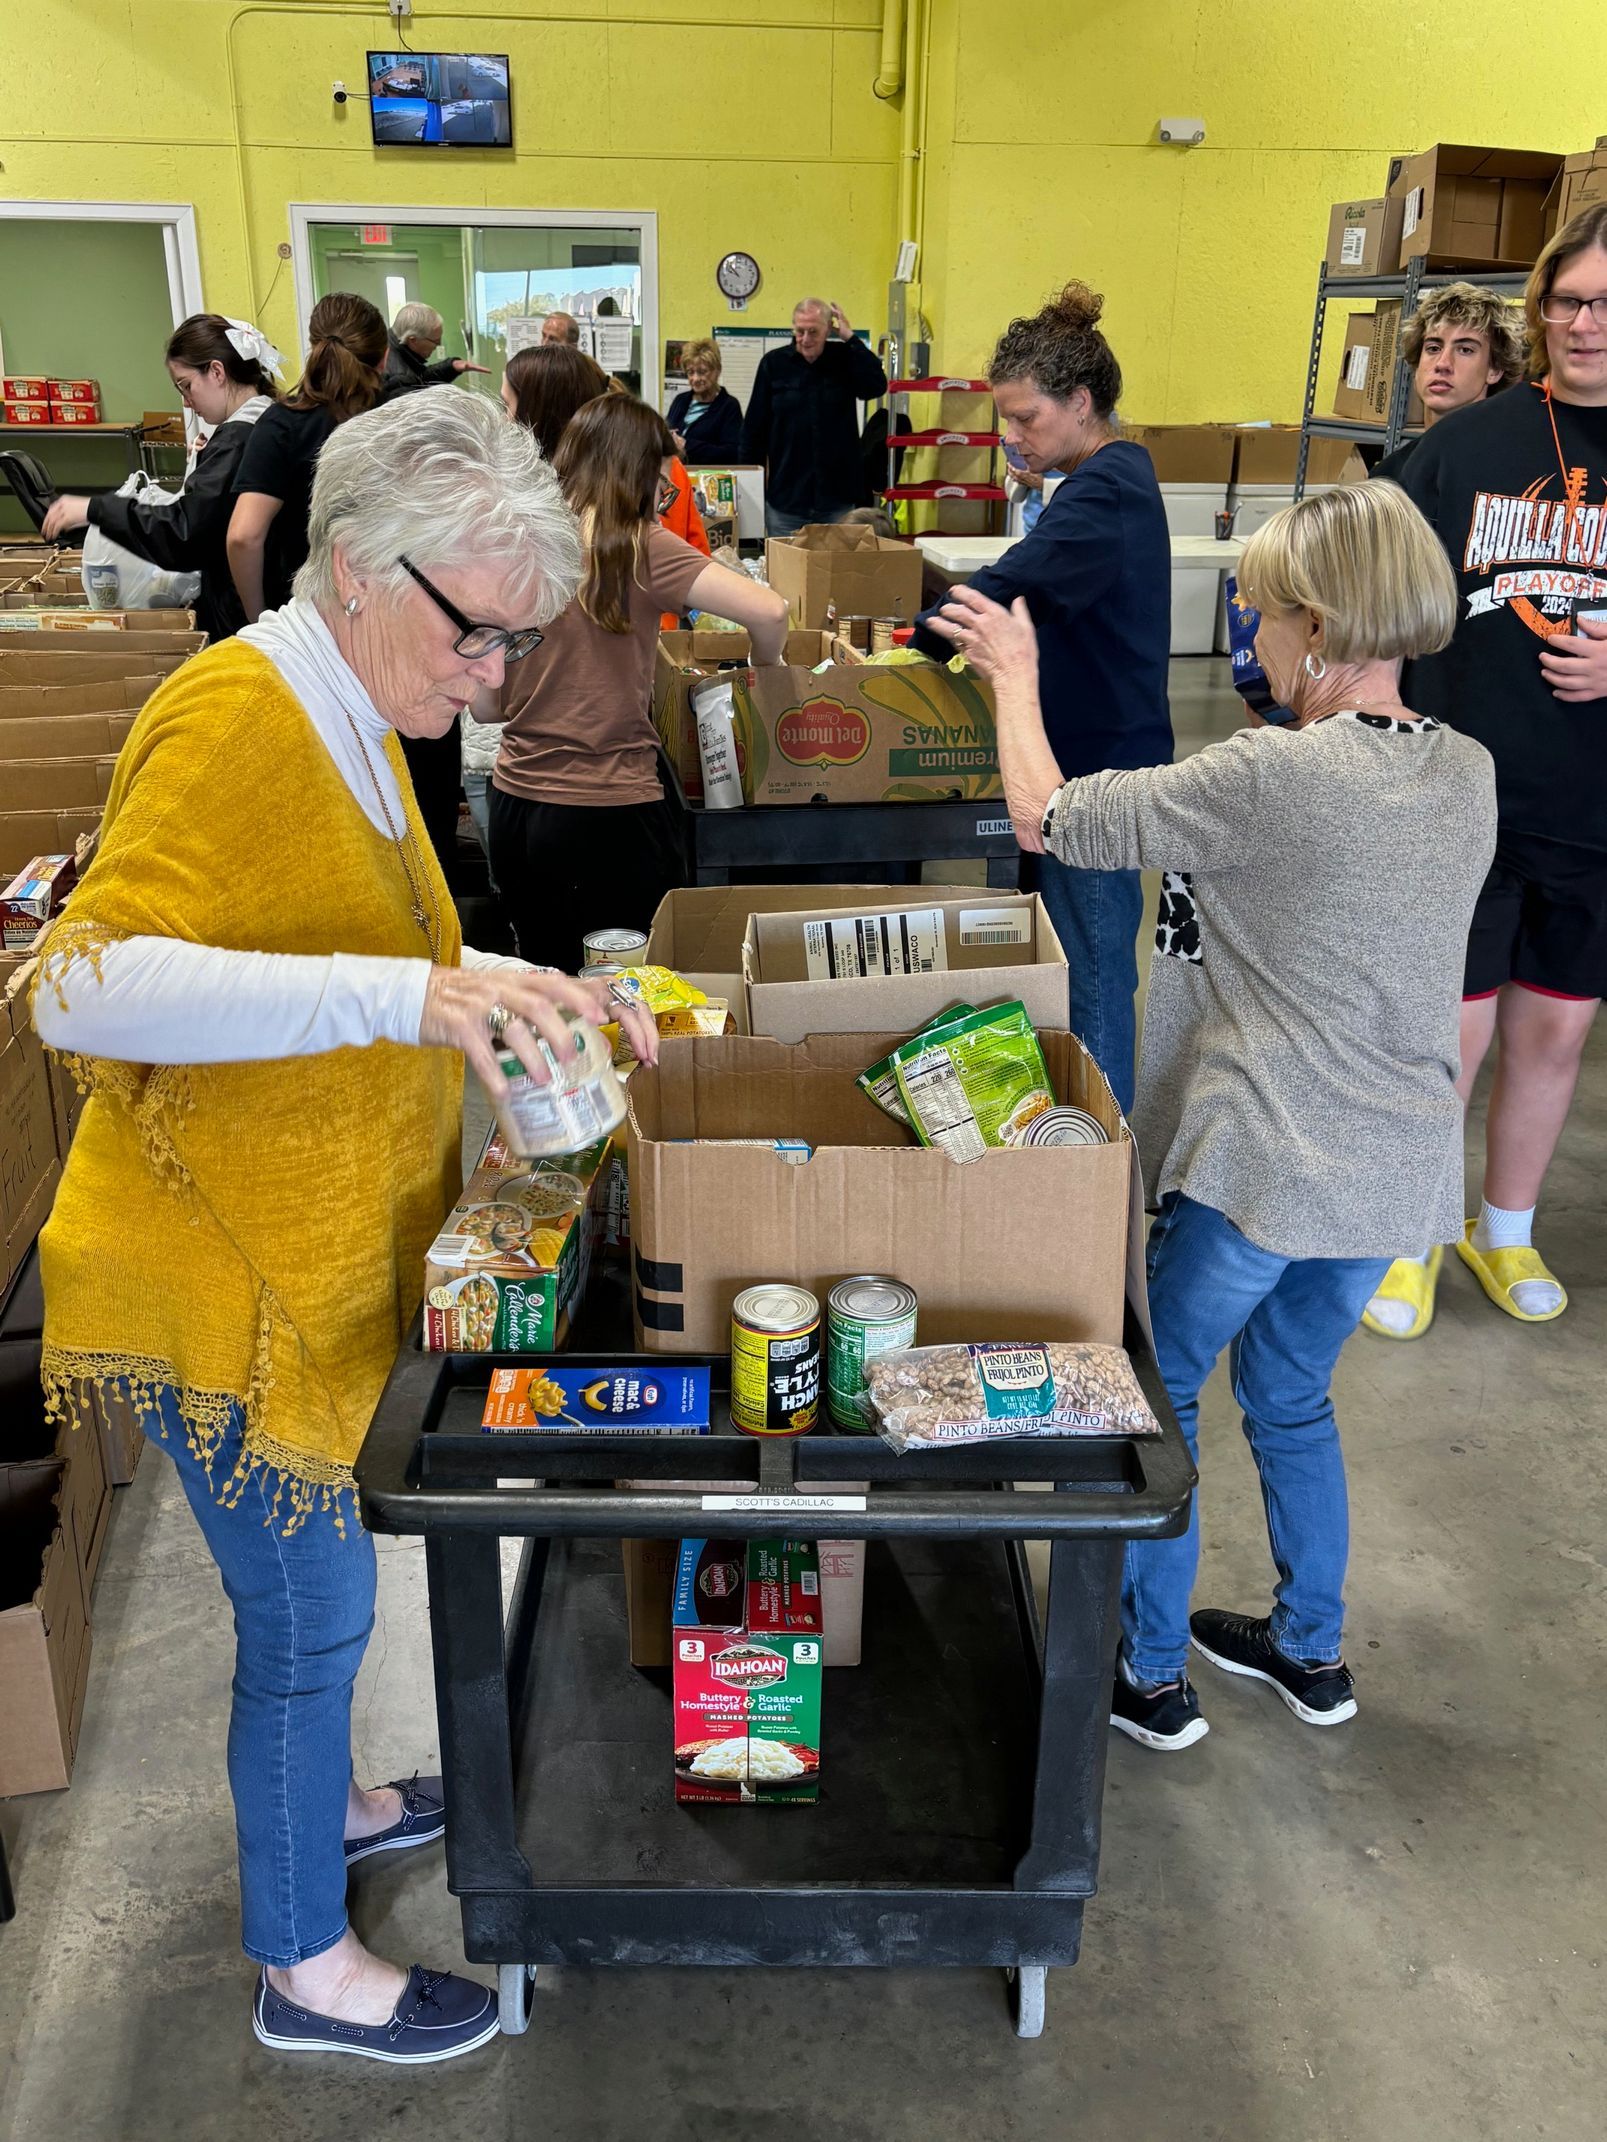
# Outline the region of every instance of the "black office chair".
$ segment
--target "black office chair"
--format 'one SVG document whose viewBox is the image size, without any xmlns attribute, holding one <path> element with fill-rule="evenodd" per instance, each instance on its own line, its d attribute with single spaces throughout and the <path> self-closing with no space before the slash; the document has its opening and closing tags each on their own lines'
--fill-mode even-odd
<svg viewBox="0 0 1607 2142">
<path fill-rule="evenodd" d="M 34 455 L 22 449 L 0 450 L 0 469 L 13 492 L 36 527 L 42 532 L 47 511 L 59 494 L 44 467 Z"/>
</svg>

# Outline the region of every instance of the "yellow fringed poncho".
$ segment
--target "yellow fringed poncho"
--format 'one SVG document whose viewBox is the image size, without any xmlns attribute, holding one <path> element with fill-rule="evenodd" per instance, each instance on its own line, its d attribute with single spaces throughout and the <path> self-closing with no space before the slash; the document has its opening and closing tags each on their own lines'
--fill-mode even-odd
<svg viewBox="0 0 1607 2142">
<path fill-rule="evenodd" d="M 163 1068 L 75 1058 L 88 1097 L 40 1249 L 46 1302 L 44 1376 L 54 1410 L 78 1410 L 86 1385 L 124 1379 L 148 1411 L 156 1385 L 174 1385 L 192 1448 L 209 1462 L 235 1401 L 245 1412 L 244 1456 L 218 1494 L 232 1500 L 253 1470 L 273 1473 L 292 1528 L 316 1505 L 335 1509 L 398 1344 L 421 1296 L 424 1253 L 458 1186 L 462 1062 L 456 1052 L 384 1044 L 259 1063 Z M 44 944 L 39 986 L 70 1000 L 110 940 L 147 934 L 254 952 L 428 957 L 400 856 L 354 799 L 298 701 L 262 654 L 231 640 L 188 662 L 149 700 L 119 758 L 97 856 Z M 420 820 L 398 740 L 386 738 L 412 830 L 411 860 L 440 916 L 440 962 L 456 965 L 462 949 L 454 910 Z"/>
</svg>

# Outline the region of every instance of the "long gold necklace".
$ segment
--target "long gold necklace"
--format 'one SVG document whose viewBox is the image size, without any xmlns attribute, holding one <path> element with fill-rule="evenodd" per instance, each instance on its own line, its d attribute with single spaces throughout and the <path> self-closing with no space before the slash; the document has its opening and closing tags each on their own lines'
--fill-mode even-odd
<svg viewBox="0 0 1607 2142">
<path fill-rule="evenodd" d="M 410 889 L 412 916 L 424 937 L 433 961 L 439 962 L 440 932 L 440 911 L 431 888 L 429 898 L 435 925 L 433 931 L 426 916 L 423 889 L 409 859 L 408 848 L 413 842 L 412 828 L 408 826 L 405 835 L 398 832 L 359 728 L 346 709 L 342 708 L 367 772 L 393 845 L 400 860 Z"/>
</svg>

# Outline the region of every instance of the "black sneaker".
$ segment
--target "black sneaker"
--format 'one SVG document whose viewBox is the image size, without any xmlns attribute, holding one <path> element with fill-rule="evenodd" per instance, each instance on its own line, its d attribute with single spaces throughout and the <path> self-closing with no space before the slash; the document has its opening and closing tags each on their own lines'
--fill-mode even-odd
<svg viewBox="0 0 1607 2142">
<path fill-rule="evenodd" d="M 1280 1652 L 1270 1636 L 1270 1620 L 1210 1609 L 1195 1612 L 1189 1620 L 1194 1648 L 1219 1668 L 1231 1674 L 1257 1679 L 1271 1685 L 1295 1715 L 1313 1726 L 1334 1726 L 1355 1717 L 1358 1708 L 1351 1674 L 1344 1664 L 1306 1666 Z"/>
<path fill-rule="evenodd" d="M 1192 1745 L 1209 1733 L 1209 1726 L 1201 1711 L 1197 1695 L 1185 1677 L 1152 1692 L 1130 1684 L 1118 1663 L 1114 1679 L 1109 1725 L 1146 1747 L 1160 1751 L 1178 1750 Z"/>
</svg>

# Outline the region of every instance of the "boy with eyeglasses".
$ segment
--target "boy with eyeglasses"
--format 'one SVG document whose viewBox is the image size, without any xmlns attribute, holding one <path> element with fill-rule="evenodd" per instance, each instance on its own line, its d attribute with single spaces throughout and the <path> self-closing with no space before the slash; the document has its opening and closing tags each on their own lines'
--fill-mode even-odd
<svg viewBox="0 0 1607 2142">
<path fill-rule="evenodd" d="M 1416 710 L 1459 728 L 1488 747 L 1497 765 L 1498 850 L 1473 918 L 1465 980 L 1459 1087 L 1465 1102 L 1493 1040 L 1499 1049 L 1488 1114 L 1483 1204 L 1454 1247 L 1493 1303 L 1521 1323 L 1550 1322 L 1566 1309 L 1567 1292 L 1532 1244 L 1535 1207 L 1571 1104 L 1584 1047 L 1607 981 L 1607 287 L 1607 203 L 1582 210 L 1540 254 L 1524 297 L 1530 337 L 1528 383 L 1444 418 L 1419 445 L 1398 479 L 1438 532 L 1460 577 L 1461 619 L 1449 649 L 1412 666 L 1405 693 Z M 1383 1337 L 1416 1339 L 1432 1322 L 1442 1247 L 1394 1263 L 1363 1320 Z M 1388 950 L 1389 908 L 1380 898 L 1379 949 Z"/>
</svg>

